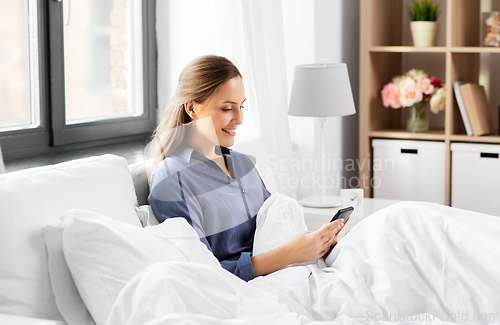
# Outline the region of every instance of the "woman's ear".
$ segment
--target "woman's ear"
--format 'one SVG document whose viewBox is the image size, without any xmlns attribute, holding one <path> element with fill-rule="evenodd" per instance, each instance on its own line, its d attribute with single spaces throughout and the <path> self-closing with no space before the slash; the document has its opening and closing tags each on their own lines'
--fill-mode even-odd
<svg viewBox="0 0 500 325">
<path fill-rule="evenodd" d="M 191 102 L 188 102 L 183 105 L 187 114 L 190 116 L 193 121 L 196 117 L 196 114 L 194 102 L 193 101 L 189 101 Z"/>
</svg>

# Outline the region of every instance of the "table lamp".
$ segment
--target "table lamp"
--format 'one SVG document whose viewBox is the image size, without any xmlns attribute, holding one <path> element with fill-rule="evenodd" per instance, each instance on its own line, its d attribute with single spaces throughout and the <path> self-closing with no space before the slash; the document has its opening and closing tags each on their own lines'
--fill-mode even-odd
<svg viewBox="0 0 500 325">
<path fill-rule="evenodd" d="M 320 195 L 307 198 L 300 201 L 303 206 L 312 207 L 321 207 L 325 208 L 339 206 L 341 202 L 339 198 L 324 195 L 325 187 L 325 180 L 324 176 L 325 166 L 323 133 L 324 123 L 327 116 L 344 116 L 351 115 L 356 113 L 347 67 L 346 63 L 336 63 L 334 64 L 316 64 L 300 65 L 295 67 L 294 77 L 291 94 L 289 110 L 288 114 L 294 116 L 315 117 L 319 120 L 320 134 L 320 147 L 322 163 L 321 174 L 321 190 Z"/>
</svg>

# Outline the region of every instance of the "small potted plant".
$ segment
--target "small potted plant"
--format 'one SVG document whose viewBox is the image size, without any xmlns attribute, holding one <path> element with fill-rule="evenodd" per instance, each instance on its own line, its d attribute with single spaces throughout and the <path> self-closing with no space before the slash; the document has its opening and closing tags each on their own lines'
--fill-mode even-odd
<svg viewBox="0 0 500 325">
<path fill-rule="evenodd" d="M 439 14 L 439 5 L 433 0 L 413 0 L 413 4 L 408 10 L 411 22 L 410 26 L 415 47 L 427 47 L 436 45 L 439 28 L 439 22 L 436 21 Z"/>
</svg>

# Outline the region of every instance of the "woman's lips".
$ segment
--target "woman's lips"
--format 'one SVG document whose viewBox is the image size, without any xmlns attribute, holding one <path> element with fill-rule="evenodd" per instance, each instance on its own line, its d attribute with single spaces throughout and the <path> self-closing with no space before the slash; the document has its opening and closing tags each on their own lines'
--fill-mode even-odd
<svg viewBox="0 0 500 325">
<path fill-rule="evenodd" d="M 225 133 L 231 136 L 235 136 L 235 130 L 237 129 L 222 129 Z"/>
</svg>

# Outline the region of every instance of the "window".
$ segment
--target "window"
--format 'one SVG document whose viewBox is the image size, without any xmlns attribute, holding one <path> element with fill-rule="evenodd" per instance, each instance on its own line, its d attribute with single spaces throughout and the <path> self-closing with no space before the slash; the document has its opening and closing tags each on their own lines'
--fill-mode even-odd
<svg viewBox="0 0 500 325">
<path fill-rule="evenodd" d="M 36 7 L 36 3 L 32 2 L 29 6 L 21 1 L 10 1 L 0 0 L 0 38 L 3 44 L 0 48 L 0 131 L 5 131 L 18 129 L 35 128 L 40 125 L 38 82 L 39 72 L 38 62 L 34 59 L 38 53 L 37 30 L 37 24 Z"/>
<path fill-rule="evenodd" d="M 155 127 L 156 105 L 156 48 L 154 22 L 155 1 L 145 0 L 23 0 L 16 1 L 0 0 L 0 41 L 8 46 L 0 47 L 0 143 L 6 159 L 48 152 L 52 150 L 67 150 L 70 146 L 89 146 L 93 144 L 127 139 L 136 136 L 146 137 Z"/>
</svg>

